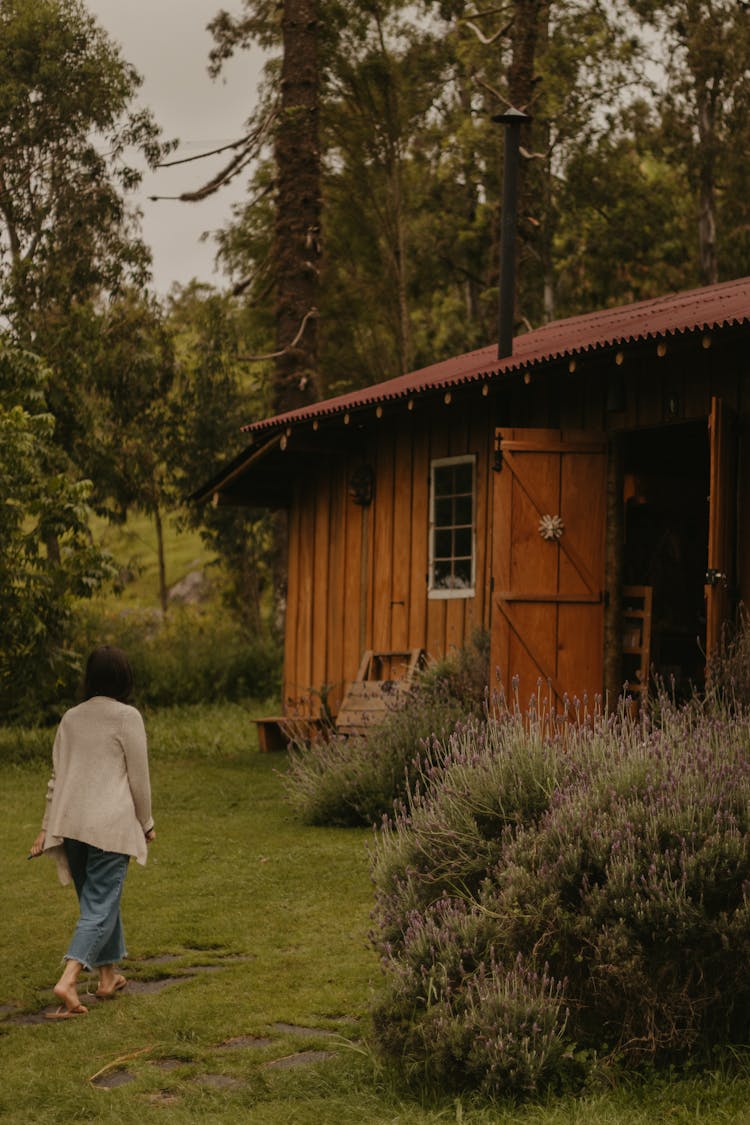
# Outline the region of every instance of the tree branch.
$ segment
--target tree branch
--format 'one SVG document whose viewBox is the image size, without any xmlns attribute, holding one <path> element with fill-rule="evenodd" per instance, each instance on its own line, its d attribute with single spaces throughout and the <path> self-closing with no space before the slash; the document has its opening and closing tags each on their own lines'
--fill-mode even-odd
<svg viewBox="0 0 750 1125">
<path fill-rule="evenodd" d="M 150 201 L 160 201 L 170 199 L 175 199 L 182 202 L 195 202 L 200 201 L 213 194 L 230 181 L 253 159 L 254 153 L 241 152 L 234 157 L 214 178 L 195 191 L 184 192 L 177 196 L 166 197 L 162 196 L 149 196 Z"/>
<path fill-rule="evenodd" d="M 243 146 L 250 140 L 250 134 L 238 140 L 206 152 L 183 158 L 171 161 L 159 163 L 156 167 L 161 168 L 165 168 L 172 167 L 203 159 L 223 152 Z"/>
<path fill-rule="evenodd" d="M 513 26 L 514 18 L 512 18 L 507 23 L 490 36 L 486 36 L 473 22 L 467 19 L 461 19 L 457 21 L 473 31 L 482 44 L 486 45 L 490 45 L 499 39 L 505 37 Z"/>
<path fill-rule="evenodd" d="M 277 116 L 276 111 L 272 111 L 259 123 L 257 127 L 245 136 L 242 140 L 215 150 L 215 153 L 242 146 L 239 152 L 208 182 L 194 191 L 184 192 L 177 196 L 149 196 L 150 201 L 173 200 L 184 202 L 195 202 L 200 201 L 215 193 L 233 178 L 254 159 L 258 156 L 270 129 Z M 185 160 L 172 162 L 174 165 L 203 157 L 192 157 Z M 212 153 L 201 154 L 206 157 Z"/>
<path fill-rule="evenodd" d="M 309 319 L 318 317 L 319 313 L 317 308 L 313 307 L 306 313 L 294 338 L 289 344 L 279 351 L 262 355 L 252 356 L 237 356 L 238 361 L 247 362 L 261 362 L 278 358 L 292 351 L 297 345 L 301 339 L 307 323 Z"/>
</svg>

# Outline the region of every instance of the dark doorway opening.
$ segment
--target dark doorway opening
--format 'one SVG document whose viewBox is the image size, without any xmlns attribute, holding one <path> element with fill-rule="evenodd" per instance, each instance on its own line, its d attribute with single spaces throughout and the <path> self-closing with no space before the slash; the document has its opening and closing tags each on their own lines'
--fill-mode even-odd
<svg viewBox="0 0 750 1125">
<path fill-rule="evenodd" d="M 672 683 L 678 698 L 685 698 L 694 688 L 703 688 L 705 677 L 706 616 L 704 586 L 707 562 L 709 503 L 709 439 L 705 421 L 630 433 L 624 436 L 624 535 L 623 586 L 651 589 L 651 616 L 649 669 L 671 689 Z M 626 654 L 624 672 L 626 680 L 631 675 Z"/>
</svg>

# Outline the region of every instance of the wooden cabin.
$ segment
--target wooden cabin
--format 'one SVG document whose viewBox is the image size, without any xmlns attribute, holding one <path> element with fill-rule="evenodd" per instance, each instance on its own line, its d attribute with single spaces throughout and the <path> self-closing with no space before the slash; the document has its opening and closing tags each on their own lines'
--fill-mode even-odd
<svg viewBox="0 0 750 1125">
<path fill-rule="evenodd" d="M 286 509 L 289 545 L 283 690 L 286 713 L 316 715 L 324 686 L 334 715 L 366 652 L 423 651 L 435 658 L 465 644 L 478 627 L 490 631 L 492 677 L 526 702 L 540 683 L 549 685 L 557 707 L 567 697 L 619 696 L 626 681 L 634 693 L 646 690 L 650 668 L 685 690 L 703 681 L 707 655 L 742 600 L 750 604 L 750 466 L 746 438 L 750 416 L 750 277 L 714 286 L 552 323 L 515 338 L 513 355 L 499 361 L 493 345 L 403 376 L 247 426 L 249 447 L 194 495 L 197 500 Z"/>
</svg>

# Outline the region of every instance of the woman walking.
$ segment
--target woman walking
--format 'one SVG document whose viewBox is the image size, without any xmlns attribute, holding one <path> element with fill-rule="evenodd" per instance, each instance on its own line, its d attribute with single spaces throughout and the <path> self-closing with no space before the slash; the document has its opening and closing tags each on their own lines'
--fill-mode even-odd
<svg viewBox="0 0 750 1125">
<path fill-rule="evenodd" d="M 155 838 L 151 804 L 146 735 L 141 714 L 127 703 L 133 687 L 132 671 L 125 653 L 112 645 L 95 648 L 87 662 L 82 703 L 64 713 L 53 745 L 53 772 L 48 785 L 46 810 L 41 830 L 31 848 L 31 857 L 46 853 L 56 860 L 61 883 L 74 882 L 81 914 L 65 957 L 65 968 L 53 990 L 61 1006 L 46 1018 L 66 1019 L 87 1013 L 77 994 L 77 981 L 81 970 L 98 970 L 99 980 L 96 996 L 110 1000 L 126 985 L 126 978 L 117 972 L 117 963 L 126 955 L 120 910 L 121 895 L 130 857 L 145 865 L 149 843 Z"/>
</svg>

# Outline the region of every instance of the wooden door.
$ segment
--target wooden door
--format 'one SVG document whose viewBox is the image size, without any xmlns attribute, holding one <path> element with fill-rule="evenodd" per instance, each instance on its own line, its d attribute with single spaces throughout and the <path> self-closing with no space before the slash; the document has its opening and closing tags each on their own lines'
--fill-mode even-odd
<svg viewBox="0 0 750 1125">
<path fill-rule="evenodd" d="M 708 657 L 721 641 L 722 626 L 730 620 L 734 610 L 736 521 L 737 485 L 737 428 L 735 412 L 718 397 L 712 397 L 709 421 L 710 456 L 708 559 L 705 590 L 706 598 L 706 650 Z"/>
<path fill-rule="evenodd" d="M 521 710 L 527 709 L 530 698 L 540 691 L 549 705 L 561 710 L 565 696 L 591 701 L 602 692 L 606 494 L 606 441 L 598 434 L 545 430 L 504 430 L 495 433 L 500 465 L 495 473 L 492 554 L 491 664 L 510 701 L 516 686 Z"/>
</svg>

